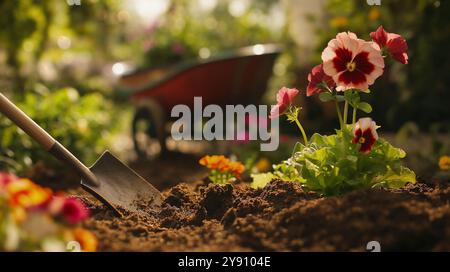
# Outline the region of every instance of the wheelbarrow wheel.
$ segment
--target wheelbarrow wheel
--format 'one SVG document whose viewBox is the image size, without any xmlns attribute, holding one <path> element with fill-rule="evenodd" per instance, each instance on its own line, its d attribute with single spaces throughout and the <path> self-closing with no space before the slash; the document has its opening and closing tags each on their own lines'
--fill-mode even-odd
<svg viewBox="0 0 450 272">
<path fill-rule="evenodd" d="M 132 128 L 132 135 L 135 152 L 140 159 L 152 159 L 157 157 L 161 154 L 166 152 L 164 121 L 161 107 L 155 101 L 147 101 L 138 106 L 133 119 Z"/>
</svg>

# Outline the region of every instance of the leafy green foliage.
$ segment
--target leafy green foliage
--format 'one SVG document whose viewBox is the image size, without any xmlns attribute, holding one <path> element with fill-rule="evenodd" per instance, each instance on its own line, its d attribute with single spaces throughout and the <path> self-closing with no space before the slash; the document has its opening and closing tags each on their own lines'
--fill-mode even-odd
<svg viewBox="0 0 450 272">
<path fill-rule="evenodd" d="M 43 83 L 54 88 L 66 86 L 76 86 L 81 93 L 94 89 L 99 92 L 99 87 L 106 91 L 111 83 L 100 80 L 97 71 L 113 60 L 125 57 L 122 52 L 124 47 L 131 49 L 126 52 L 130 55 L 137 55 L 128 42 L 114 42 L 125 36 L 118 31 L 124 29 L 124 23 L 118 20 L 116 14 L 120 11 L 122 4 L 118 0 L 84 1 L 80 6 L 69 6 L 67 1 L 53 0 L 40 1 L 28 0 L 19 1 L 0 1 L 0 9 L 3 13 L 0 17 L 0 54 L 5 57 L 0 58 L 0 68 L 4 71 L 8 71 L 0 81 L 1 87 L 11 90 L 17 94 L 21 94 L 33 88 L 36 83 Z M 69 43 L 67 48 L 58 46 L 61 38 L 65 38 Z M 55 71 L 50 73 L 48 69 L 42 69 L 42 65 L 51 66 Z M 86 55 L 95 57 L 86 58 Z"/>
<path fill-rule="evenodd" d="M 254 176 L 253 187 L 259 187 L 273 176 L 288 181 L 300 182 L 308 189 L 326 195 L 335 195 L 360 188 L 373 187 L 400 188 L 409 182 L 414 184 L 416 180 L 414 172 L 403 166 L 401 160 L 407 155 L 402 149 L 396 148 L 383 139 L 378 140 L 369 154 L 360 153 L 358 144 L 352 144 L 352 133 L 349 127 L 343 130 L 338 130 L 336 134 L 325 136 L 314 134 L 311 138 L 308 146 L 297 144 L 292 157 L 275 166 L 272 174 L 265 174 L 265 176 Z"/>
<path fill-rule="evenodd" d="M 114 128 L 109 125 L 119 122 L 113 122 L 114 115 L 111 111 L 111 106 L 100 94 L 91 94 L 80 97 L 76 89 L 67 88 L 41 95 L 34 93 L 26 93 L 22 102 L 17 103 L 20 108 L 72 152 L 81 160 L 88 165 L 93 162 L 106 146 L 111 137 L 110 133 Z M 55 160 L 49 160 L 51 156 L 27 135 L 4 116 L 0 116 L 0 169 L 10 170 L 16 172 L 22 172 L 38 161 L 55 162 Z"/>
</svg>

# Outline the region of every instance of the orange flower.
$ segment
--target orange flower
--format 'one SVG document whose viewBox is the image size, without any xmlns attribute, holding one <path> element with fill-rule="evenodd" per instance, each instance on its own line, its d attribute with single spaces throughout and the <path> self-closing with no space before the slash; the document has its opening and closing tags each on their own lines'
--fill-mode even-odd
<svg viewBox="0 0 450 272">
<path fill-rule="evenodd" d="M 222 184 L 228 181 L 234 177 L 239 178 L 242 173 L 244 172 L 245 168 L 243 164 L 239 162 L 234 162 L 222 155 L 218 155 L 210 156 L 207 155 L 200 159 L 199 163 L 207 167 L 208 168 L 217 171 L 212 171 L 210 178 L 213 182 L 217 183 Z"/>
<path fill-rule="evenodd" d="M 19 179 L 9 183 L 6 187 L 6 191 L 9 195 L 9 202 L 14 206 L 19 206 L 25 208 L 29 208 L 34 207 L 48 203 L 52 196 L 52 189 L 44 188 L 34 183 L 28 179 Z"/>
<path fill-rule="evenodd" d="M 244 172 L 245 168 L 245 167 L 242 163 L 238 162 L 230 162 L 228 166 L 229 166 L 229 171 L 233 173 L 236 177 L 240 177 L 240 175 Z"/>
<path fill-rule="evenodd" d="M 222 155 L 214 155 L 212 156 L 206 155 L 199 160 L 199 163 L 204 166 L 205 166 L 210 169 L 214 169 L 222 171 L 223 168 L 231 161 Z"/>
<path fill-rule="evenodd" d="M 91 232 L 85 229 L 81 228 L 76 228 L 73 233 L 75 240 L 79 242 L 83 251 L 90 252 L 94 252 L 97 250 L 98 242 L 94 234 Z"/>
<path fill-rule="evenodd" d="M 229 172 L 233 174 L 234 176 L 238 177 L 244 172 L 245 168 L 245 167 L 242 163 L 229 161 L 227 164 L 221 165 L 223 166 L 219 169 L 221 173 L 222 172 Z"/>
</svg>

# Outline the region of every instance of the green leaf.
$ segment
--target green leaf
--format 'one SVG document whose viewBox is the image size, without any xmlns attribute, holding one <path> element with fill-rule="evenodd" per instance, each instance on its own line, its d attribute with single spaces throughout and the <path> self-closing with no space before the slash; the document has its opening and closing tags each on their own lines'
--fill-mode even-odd
<svg viewBox="0 0 450 272">
<path fill-rule="evenodd" d="M 251 184 L 251 188 L 257 189 L 258 188 L 262 188 L 264 187 L 274 179 L 277 178 L 275 175 L 269 172 L 270 173 L 252 174 L 251 176 L 253 180 L 253 181 Z"/>
<path fill-rule="evenodd" d="M 325 142 L 325 136 L 320 135 L 322 134 L 316 133 L 312 135 L 310 139 L 310 143 L 314 143 L 320 146 L 324 144 Z"/>
<path fill-rule="evenodd" d="M 324 136 L 321 135 L 317 133 L 316 133 L 314 134 L 313 134 L 310 140 L 310 143 L 319 147 L 322 147 L 336 144 L 336 135 Z"/>
<path fill-rule="evenodd" d="M 407 184 L 408 183 L 416 183 L 416 177 L 415 173 L 411 170 L 407 168 L 402 166 L 398 175 L 396 173 L 392 171 L 388 171 L 387 175 L 377 177 L 376 180 L 379 182 L 383 183 L 385 187 L 392 188 L 394 189 L 401 188 Z"/>
<path fill-rule="evenodd" d="M 371 113 L 372 111 L 372 106 L 368 103 L 364 102 L 360 102 L 360 104 L 359 102 L 357 108 L 366 113 Z"/>
<path fill-rule="evenodd" d="M 326 163 L 326 161 L 328 153 L 328 148 L 322 148 L 309 155 L 306 156 L 312 161 L 318 165 L 323 165 L 321 164 Z"/>
<path fill-rule="evenodd" d="M 393 146 L 388 142 L 383 139 L 379 139 L 380 144 L 381 148 L 380 146 L 381 151 L 378 152 L 381 152 L 384 156 L 386 161 L 393 161 L 405 158 L 406 156 L 406 152 L 400 148 L 397 148 Z"/>
<path fill-rule="evenodd" d="M 299 152 L 304 149 L 305 146 L 301 143 L 300 142 L 296 142 L 296 143 L 293 150 L 292 155 L 292 157 L 295 153 Z"/>
<path fill-rule="evenodd" d="M 319 99 L 323 102 L 327 102 L 332 101 L 334 100 L 334 96 L 329 92 L 323 92 L 319 94 Z"/>
</svg>

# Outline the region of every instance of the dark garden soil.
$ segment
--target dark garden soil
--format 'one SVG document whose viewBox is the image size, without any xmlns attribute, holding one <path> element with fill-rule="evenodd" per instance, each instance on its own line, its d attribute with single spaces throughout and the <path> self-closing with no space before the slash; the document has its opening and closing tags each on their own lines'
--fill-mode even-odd
<svg viewBox="0 0 450 272">
<path fill-rule="evenodd" d="M 380 241 L 382 251 L 400 250 L 427 251 L 450 251 L 450 187 L 448 182 L 420 182 L 400 190 L 384 190 L 376 189 L 355 191 L 342 196 L 324 198 L 312 193 L 305 192 L 298 184 L 275 180 L 263 189 L 254 190 L 249 188 L 248 184 L 219 185 L 207 184 L 203 181 L 179 184 L 164 191 L 165 200 L 161 210 L 157 211 L 145 206 L 141 214 L 125 212 L 125 218 L 116 218 L 101 204 L 89 197 L 82 198 L 92 210 L 93 217 L 84 225 L 99 237 L 101 251 L 365 251 L 368 241 Z M 176 180 L 179 168 L 169 168 L 158 168 L 160 172 L 165 172 L 165 176 Z M 182 164 L 189 164 L 183 158 Z"/>
</svg>

